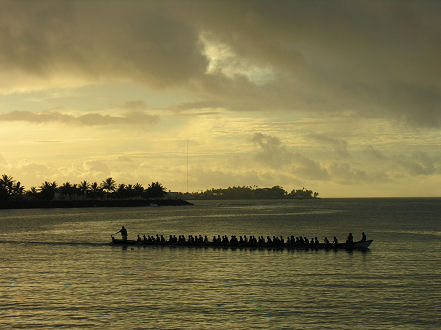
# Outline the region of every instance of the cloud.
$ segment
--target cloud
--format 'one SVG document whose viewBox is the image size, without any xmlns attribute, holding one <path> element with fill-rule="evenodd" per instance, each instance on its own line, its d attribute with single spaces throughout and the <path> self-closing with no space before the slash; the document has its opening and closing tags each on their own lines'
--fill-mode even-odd
<svg viewBox="0 0 441 330">
<path fill-rule="evenodd" d="M 260 133 L 256 133 L 252 138 L 252 142 L 256 144 L 259 149 L 255 156 L 256 160 L 273 168 L 279 169 L 288 165 L 290 165 L 294 158 L 294 154 L 287 150 L 286 146 L 283 145 L 280 140 L 276 137 Z"/>
<path fill-rule="evenodd" d="M 85 161 L 82 165 L 84 169 L 88 176 L 97 178 L 98 177 L 106 177 L 110 175 L 111 173 L 110 169 L 107 164 L 101 161 L 93 160 L 87 160 L 89 161 Z"/>
<path fill-rule="evenodd" d="M 258 148 L 254 158 L 259 162 L 272 168 L 278 170 L 283 169 L 288 170 L 295 174 L 307 179 L 320 180 L 329 180 L 329 175 L 326 169 L 322 167 L 320 163 L 309 158 L 298 152 L 292 152 L 284 145 L 282 143 L 279 138 L 273 136 L 260 133 L 256 133 L 252 138 L 252 140 Z"/>
<path fill-rule="evenodd" d="M 299 153 L 296 152 L 293 172 L 303 178 L 313 180 L 319 180 L 326 181 L 330 179 L 330 176 L 327 169 L 322 166 L 319 162 L 306 157 Z"/>
<path fill-rule="evenodd" d="M 338 0 L 331 3 L 323 1 L 240 1 L 236 2 L 192 0 L 183 2 L 174 0 L 132 2 L 110 1 L 43 1 L 38 2 L 16 1 L 3 1 L 0 17 L 0 88 L 23 87 L 28 83 L 55 86 L 57 82 L 62 86 L 67 81 L 99 82 L 132 81 L 163 89 L 176 87 L 187 92 L 189 101 L 221 106 L 234 111 L 247 110 L 299 112 L 322 112 L 339 113 L 351 111 L 356 115 L 401 120 L 416 126 L 438 127 L 441 123 L 441 87 L 439 83 L 441 64 L 439 53 L 441 22 L 439 15 L 441 3 L 436 1 L 354 1 Z"/>
<path fill-rule="evenodd" d="M 365 151 L 365 152 L 368 156 L 370 159 L 382 161 L 386 159 L 386 156 L 382 153 L 376 149 L 372 146 L 368 146 Z"/>
<path fill-rule="evenodd" d="M 396 164 L 406 170 L 409 175 L 414 175 L 425 176 L 437 174 L 441 174 L 441 160 L 439 156 L 436 158 L 434 156 L 424 152 L 418 151 L 420 152 L 415 152 L 410 156 L 402 157 L 393 157 Z"/>
<path fill-rule="evenodd" d="M 314 133 L 316 134 L 309 134 L 307 137 L 308 139 L 316 142 L 323 145 L 327 145 L 333 148 L 336 153 L 340 156 L 343 157 L 347 157 L 349 154 L 347 148 L 347 142 L 343 140 L 327 136 L 326 134 L 318 134 Z"/>
<path fill-rule="evenodd" d="M 38 4 L 12 1 L 4 1 L 2 5 L 2 12 L 0 16 L 0 48 L 9 50 L 0 54 L 0 69 L 14 69 L 38 76 L 52 76 L 62 72 L 66 75 L 76 75 L 95 80 L 112 79 L 132 79 L 145 82 L 156 87 L 161 87 L 184 83 L 195 75 L 199 75 L 205 71 L 206 60 L 199 50 L 199 39 L 197 31 L 190 27 L 188 23 L 178 19 L 171 8 L 166 8 L 153 2 L 133 2 L 124 4 L 118 1 L 111 1 L 104 3 L 100 1 L 76 2 L 61 2 L 43 1 Z"/>
<path fill-rule="evenodd" d="M 391 1 L 387 2 L 371 1 L 352 2 L 348 1 L 318 2 L 243 2 L 225 6 L 218 2 L 213 11 L 197 18 L 204 20 L 213 44 L 219 43 L 228 46 L 228 53 L 263 68 L 270 64 L 273 76 L 264 86 L 253 84 L 251 80 L 238 72 L 236 76 L 218 75 L 205 84 L 214 95 L 223 95 L 224 99 L 233 100 L 231 106 L 237 108 L 260 109 L 267 107 L 288 111 L 323 111 L 335 113 L 343 111 L 352 111 L 358 115 L 405 120 L 413 125 L 436 126 L 440 124 L 441 114 L 439 107 L 441 97 L 439 79 L 441 64 L 438 46 L 441 42 L 440 26 L 439 13 L 441 4 L 434 1 L 413 2 Z M 239 75 L 246 79 L 238 79 Z"/>
<path fill-rule="evenodd" d="M 123 115 L 105 115 L 97 113 L 88 113 L 80 115 L 75 115 L 67 114 L 55 111 L 36 112 L 15 110 L 8 113 L 0 114 L 0 122 L 18 122 L 36 123 L 40 124 L 44 123 L 57 122 L 70 125 L 95 126 L 118 125 L 141 126 L 152 125 L 158 122 L 158 117 L 156 116 L 149 115 L 143 112 L 133 111 L 124 113 Z"/>
<path fill-rule="evenodd" d="M 338 181 L 342 182 L 346 184 L 353 184 L 358 182 L 367 181 L 369 178 L 368 174 L 364 171 L 359 169 L 354 169 L 349 163 L 341 162 L 336 162 L 330 165 L 330 173 L 332 177 Z"/>
<path fill-rule="evenodd" d="M 217 108 L 224 108 L 228 105 L 224 102 L 218 101 L 210 101 L 204 100 L 206 101 L 201 101 L 187 102 L 181 103 L 175 106 L 174 109 L 179 110 L 186 110 L 203 109 L 212 108 L 210 109 Z"/>
<path fill-rule="evenodd" d="M 129 101 L 123 104 L 121 107 L 126 110 L 133 111 L 141 111 L 147 109 L 147 105 L 144 101 L 140 100 L 135 100 L 133 101 Z"/>
</svg>

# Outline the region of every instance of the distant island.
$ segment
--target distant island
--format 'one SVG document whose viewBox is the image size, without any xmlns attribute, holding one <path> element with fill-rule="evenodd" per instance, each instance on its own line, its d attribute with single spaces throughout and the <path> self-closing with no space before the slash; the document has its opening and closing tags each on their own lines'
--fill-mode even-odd
<svg viewBox="0 0 441 330">
<path fill-rule="evenodd" d="M 193 205 L 185 200 L 214 200 L 257 199 L 318 199 L 318 193 L 304 188 L 300 189 L 293 189 L 290 193 L 278 185 L 271 188 L 262 188 L 247 186 L 242 186 L 223 188 L 213 188 L 205 191 L 188 193 L 176 192 L 167 192 L 165 187 L 160 182 L 152 182 L 146 189 L 140 184 L 118 184 L 112 177 L 107 178 L 100 183 L 94 182 L 90 183 L 85 180 L 78 184 L 67 182 L 59 185 L 55 182 L 44 181 L 39 187 L 31 187 L 27 191 L 20 181 L 16 181 L 10 176 L 3 174 L 0 179 L 0 209 L 27 208 L 59 208 L 82 207 L 111 207 Z"/>
<path fill-rule="evenodd" d="M 279 186 L 274 186 L 271 188 L 262 188 L 247 186 L 236 186 L 238 187 L 219 188 L 217 189 L 213 188 L 202 192 L 182 193 L 177 193 L 177 196 L 184 199 L 205 200 L 214 200 L 219 199 L 223 200 L 248 199 L 318 199 L 319 193 L 304 188 L 300 189 L 294 189 L 290 192 L 288 192 Z"/>
</svg>

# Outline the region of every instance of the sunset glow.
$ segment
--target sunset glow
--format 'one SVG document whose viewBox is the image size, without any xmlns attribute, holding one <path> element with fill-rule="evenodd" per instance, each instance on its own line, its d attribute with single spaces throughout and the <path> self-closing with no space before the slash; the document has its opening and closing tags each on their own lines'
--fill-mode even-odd
<svg viewBox="0 0 441 330">
<path fill-rule="evenodd" d="M 8 174 L 29 188 L 48 180 L 61 182 L 99 181 L 112 176 L 117 182 L 146 184 L 157 180 L 171 191 L 186 191 L 187 143 L 189 147 L 189 191 L 243 185 L 266 187 L 279 185 L 288 190 L 304 186 L 319 192 L 321 197 L 441 196 L 441 55 L 441 2 L 431 1 L 165 1 L 0 1 L 0 174 Z"/>
</svg>

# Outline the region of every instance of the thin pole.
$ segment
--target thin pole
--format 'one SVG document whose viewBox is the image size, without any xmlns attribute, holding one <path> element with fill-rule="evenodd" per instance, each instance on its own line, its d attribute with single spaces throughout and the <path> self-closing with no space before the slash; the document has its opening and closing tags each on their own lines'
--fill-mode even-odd
<svg viewBox="0 0 441 330">
<path fill-rule="evenodd" d="M 189 143 L 187 139 L 187 168 L 186 183 L 186 187 L 187 193 L 189 192 L 188 185 L 188 172 L 189 162 L 188 147 Z"/>
</svg>

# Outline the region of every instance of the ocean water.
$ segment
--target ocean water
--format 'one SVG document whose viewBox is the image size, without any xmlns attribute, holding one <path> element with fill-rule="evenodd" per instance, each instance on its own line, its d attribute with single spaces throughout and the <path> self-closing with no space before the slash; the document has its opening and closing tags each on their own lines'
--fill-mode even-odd
<svg viewBox="0 0 441 330">
<path fill-rule="evenodd" d="M 441 328 L 441 199 L 322 199 L 307 201 L 196 201 L 194 206 L 186 207 L 99 208 L 87 209 L 0 210 L 0 328 L 27 328 L 78 327 L 101 328 L 109 327 L 130 329 L 161 328 L 221 329 L 232 328 L 292 328 L 296 329 L 319 328 L 353 328 L 378 329 L 382 328 L 429 329 Z M 342 242 L 350 230 L 358 240 L 363 230 L 374 241 L 369 251 L 286 251 L 235 249 L 152 247 L 117 247 L 109 245 L 110 235 L 120 229 L 125 224 L 131 238 L 136 238 L 136 234 L 168 234 L 244 235 L 300 235 L 320 238 L 337 236 Z"/>
</svg>

